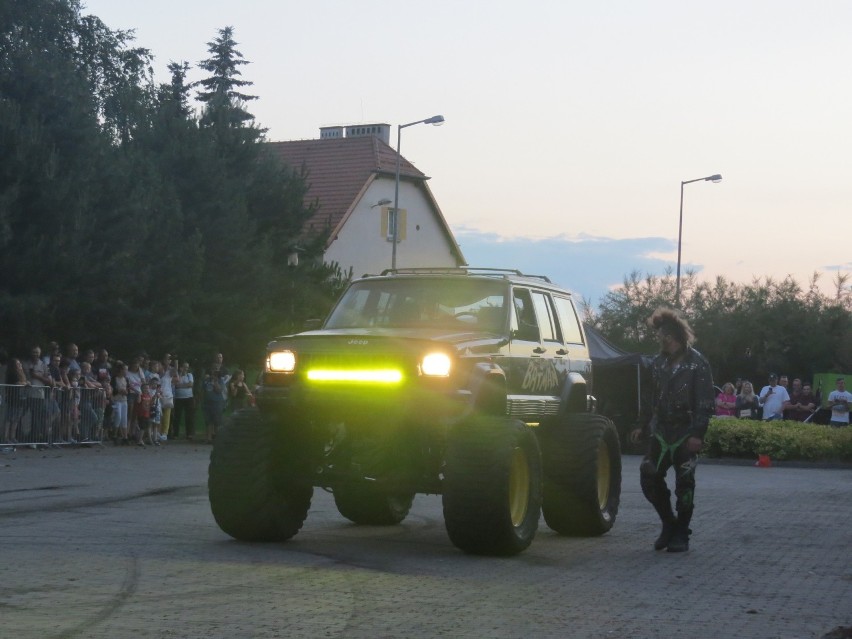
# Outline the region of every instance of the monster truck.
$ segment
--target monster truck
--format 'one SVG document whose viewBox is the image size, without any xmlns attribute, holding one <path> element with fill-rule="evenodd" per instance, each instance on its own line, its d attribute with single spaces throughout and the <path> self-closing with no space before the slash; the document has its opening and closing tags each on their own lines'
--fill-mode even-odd
<svg viewBox="0 0 852 639">
<path fill-rule="evenodd" d="M 357 524 L 394 525 L 406 518 L 416 493 L 441 494 L 446 529 L 453 544 L 468 554 L 513 555 L 530 546 L 542 515 L 548 526 L 561 535 L 601 535 L 612 527 L 618 510 L 621 482 L 621 461 L 617 431 L 608 419 L 595 413 L 589 352 L 570 293 L 541 276 L 529 276 L 514 270 L 462 268 L 397 269 L 353 281 L 320 328 L 278 338 L 268 344 L 266 364 L 256 395 L 256 406 L 235 413 L 217 435 L 211 454 L 208 484 L 212 513 L 221 530 L 236 539 L 250 541 L 281 541 L 296 536 L 308 514 L 314 487 L 331 491 L 340 514 Z"/>
</svg>

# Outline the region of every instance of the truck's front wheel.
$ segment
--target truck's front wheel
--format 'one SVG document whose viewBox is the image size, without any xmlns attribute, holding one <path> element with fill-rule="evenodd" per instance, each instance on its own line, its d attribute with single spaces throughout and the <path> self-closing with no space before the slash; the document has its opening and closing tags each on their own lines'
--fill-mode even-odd
<svg viewBox="0 0 852 639">
<path fill-rule="evenodd" d="M 541 511 L 542 468 L 538 441 L 529 427 L 517 420 L 501 417 L 478 416 L 457 425 L 449 436 L 443 487 L 443 507 L 446 527 L 452 542 L 465 552 L 484 555 L 514 555 L 527 548 L 535 536 Z"/>
<path fill-rule="evenodd" d="M 605 417 L 596 414 L 580 413 L 569 415 L 561 420 L 545 424 L 541 427 L 542 453 L 544 464 L 544 489 L 543 512 L 545 521 L 550 528 L 563 535 L 594 536 L 603 534 L 613 527 L 619 506 L 621 486 L 621 460 L 618 433 L 613 423 Z"/>
<path fill-rule="evenodd" d="M 293 537 L 300 529 L 307 515 L 313 492 L 312 486 L 298 479 L 291 462 L 294 456 L 276 434 L 275 423 L 252 407 L 235 413 L 216 436 L 211 454 L 208 475 L 208 490 L 211 509 L 216 522 L 225 533 L 241 541 L 282 541 Z"/>
</svg>

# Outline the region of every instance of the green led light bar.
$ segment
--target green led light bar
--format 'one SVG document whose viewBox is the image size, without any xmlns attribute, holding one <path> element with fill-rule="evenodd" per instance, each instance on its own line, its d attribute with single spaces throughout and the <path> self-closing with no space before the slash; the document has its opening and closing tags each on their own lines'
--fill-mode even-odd
<svg viewBox="0 0 852 639">
<path fill-rule="evenodd" d="M 307 379 L 311 381 L 326 382 L 345 382 L 378 383 L 394 384 L 402 382 L 403 376 L 401 371 L 393 369 L 362 370 L 311 369 L 307 373 Z"/>
</svg>

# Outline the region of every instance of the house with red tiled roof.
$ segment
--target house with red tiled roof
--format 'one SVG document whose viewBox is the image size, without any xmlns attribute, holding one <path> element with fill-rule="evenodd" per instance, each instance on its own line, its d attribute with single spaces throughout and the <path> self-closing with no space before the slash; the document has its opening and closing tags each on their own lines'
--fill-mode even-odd
<svg viewBox="0 0 852 639">
<path fill-rule="evenodd" d="M 393 241 L 393 215 L 397 154 L 387 143 L 390 125 L 384 124 L 323 128 L 319 139 L 267 143 L 271 151 L 287 165 L 297 170 L 306 170 L 308 189 L 306 198 L 317 207 L 303 229 L 305 236 L 328 232 L 323 261 L 338 263 L 345 272 L 352 268 L 353 278 L 391 268 Z M 467 263 L 427 183 L 430 178 L 403 157 L 400 166 L 399 207 L 396 264 L 398 268 L 421 266 L 459 266 Z"/>
</svg>

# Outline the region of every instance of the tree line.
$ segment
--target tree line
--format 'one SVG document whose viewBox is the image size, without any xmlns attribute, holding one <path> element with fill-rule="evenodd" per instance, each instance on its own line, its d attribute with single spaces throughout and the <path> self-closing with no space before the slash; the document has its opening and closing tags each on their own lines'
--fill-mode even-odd
<svg viewBox="0 0 852 639">
<path fill-rule="evenodd" d="M 305 202 L 306 176 L 299 170 L 281 165 L 265 151 L 265 131 L 248 111 L 250 82 L 241 78 L 244 61 L 230 27 L 222 28 L 207 45 L 208 57 L 197 64 L 207 75 L 197 83 L 187 82 L 188 62 L 171 62 L 168 83 L 154 82 L 151 51 L 134 45 L 133 31 L 112 30 L 95 16 L 83 14 L 80 0 L 10 0 L 0 4 L 0 321 L 3 347 L 23 353 L 31 341 L 75 342 L 130 353 L 144 344 L 201 355 L 217 348 L 244 362 L 260 358 L 266 339 L 299 326 L 304 318 L 322 316 L 346 280 L 337 267 L 318 260 L 324 238 L 300 239 L 300 229 L 314 208 Z M 297 242 L 301 240 L 299 266 L 287 265 Z"/>
<path fill-rule="evenodd" d="M 265 132 L 248 109 L 251 82 L 241 76 L 245 64 L 231 27 L 221 28 L 207 46 L 208 57 L 197 64 L 206 76 L 196 83 L 188 83 L 189 62 L 171 62 L 168 83 L 154 81 L 151 51 L 134 45 L 133 32 L 109 29 L 98 17 L 84 14 L 79 0 L 6 0 L 0 10 L 0 346 L 22 354 L 33 341 L 71 342 L 131 354 L 142 345 L 199 357 L 215 349 L 226 352 L 232 361 L 257 361 L 268 338 L 300 327 L 304 319 L 324 316 L 347 281 L 337 266 L 321 263 L 322 236 L 308 242 L 299 232 L 315 206 L 305 202 L 306 175 L 265 153 Z M 682 305 L 719 380 L 747 377 L 759 383 L 769 371 L 808 377 L 816 372 L 852 371 L 852 310 L 846 277 L 838 274 L 834 298 L 820 293 L 815 279 L 803 286 L 790 277 L 737 284 L 722 278 L 706 284 L 688 272 L 682 281 Z M 672 274 L 643 276 L 634 271 L 585 318 L 614 343 L 631 352 L 653 353 L 658 346 L 644 322 L 658 305 L 675 306 Z M 288 260 L 299 241 L 301 253 L 298 267 Z"/>
<path fill-rule="evenodd" d="M 696 347 L 709 359 L 717 385 L 740 378 L 751 380 L 759 389 L 770 372 L 809 379 L 816 373 L 843 372 L 852 374 L 852 296 L 849 291 L 850 277 L 839 272 L 834 282 L 835 294 L 831 296 L 820 291 L 816 273 L 804 287 L 790 275 L 782 279 L 756 278 L 748 284 L 736 283 L 719 276 L 712 282 L 699 281 L 694 272 L 688 272 L 682 280 L 681 308 L 697 335 Z M 662 276 L 634 272 L 624 278 L 623 285 L 605 295 L 596 312 L 587 312 L 587 320 L 615 344 L 628 351 L 650 354 L 658 351 L 655 335 L 644 322 L 658 306 L 675 307 L 675 282 L 670 270 Z"/>
</svg>

